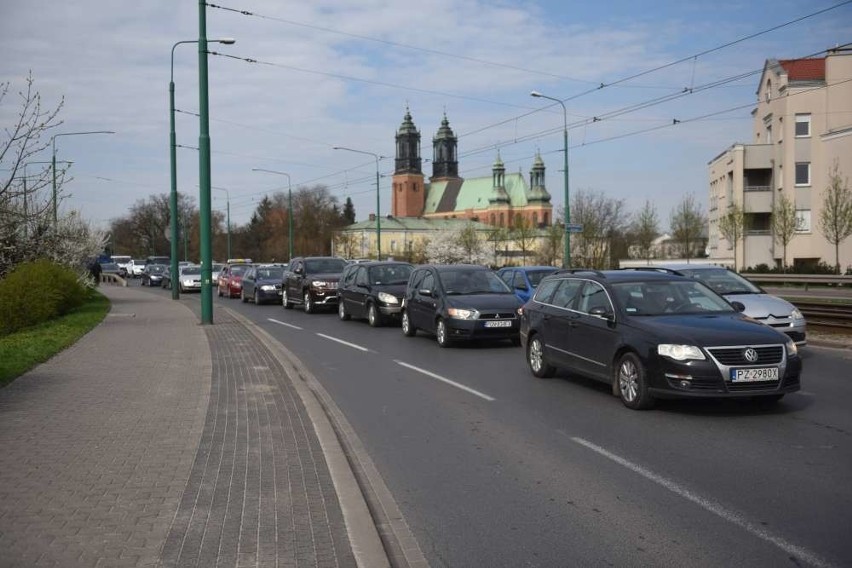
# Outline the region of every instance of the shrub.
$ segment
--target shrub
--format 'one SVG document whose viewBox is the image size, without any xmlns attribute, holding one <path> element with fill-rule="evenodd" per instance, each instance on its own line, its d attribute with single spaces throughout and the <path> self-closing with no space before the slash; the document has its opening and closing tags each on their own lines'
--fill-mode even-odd
<svg viewBox="0 0 852 568">
<path fill-rule="evenodd" d="M 21 329 L 35 325 L 64 314 L 84 303 L 88 292 L 86 288 L 79 283 L 77 274 L 72 270 L 46 260 L 21 263 L 0 282 L 0 335 L 5 335 Z"/>
</svg>

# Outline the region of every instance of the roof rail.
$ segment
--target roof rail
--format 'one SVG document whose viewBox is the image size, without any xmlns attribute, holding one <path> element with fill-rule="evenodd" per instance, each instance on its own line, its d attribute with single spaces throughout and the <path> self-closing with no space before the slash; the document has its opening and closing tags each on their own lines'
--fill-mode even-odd
<svg viewBox="0 0 852 568">
<path fill-rule="evenodd" d="M 559 270 L 554 274 L 564 274 L 587 273 L 592 273 L 601 278 L 606 278 L 606 275 L 602 272 L 598 270 L 589 268 L 571 268 L 569 269 L 563 269 Z"/>
<path fill-rule="evenodd" d="M 646 271 L 658 272 L 677 275 L 681 275 L 679 271 L 672 269 L 664 267 L 652 266 L 640 266 L 638 267 L 627 267 L 619 268 L 619 270 L 623 270 Z"/>
</svg>

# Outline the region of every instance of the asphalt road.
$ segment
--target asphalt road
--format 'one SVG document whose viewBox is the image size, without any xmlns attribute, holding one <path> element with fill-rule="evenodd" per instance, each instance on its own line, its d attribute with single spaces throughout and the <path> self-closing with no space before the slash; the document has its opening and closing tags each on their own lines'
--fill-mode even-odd
<svg viewBox="0 0 852 568">
<path fill-rule="evenodd" d="M 427 334 L 407 339 L 397 327 L 374 329 L 359 321 L 339 322 L 335 312 L 311 315 L 277 306 L 259 306 L 216 298 L 216 303 L 236 309 L 262 326 L 303 360 L 335 399 L 372 457 L 432 566 L 545 566 L 594 565 L 717 566 L 852 566 L 849 520 L 852 516 L 852 434 L 850 351 L 809 347 L 804 350 L 803 390 L 768 410 L 743 401 L 663 401 L 652 412 L 629 411 L 603 385 L 565 374 L 545 381 L 531 377 L 520 348 L 504 344 L 441 349 Z"/>
</svg>

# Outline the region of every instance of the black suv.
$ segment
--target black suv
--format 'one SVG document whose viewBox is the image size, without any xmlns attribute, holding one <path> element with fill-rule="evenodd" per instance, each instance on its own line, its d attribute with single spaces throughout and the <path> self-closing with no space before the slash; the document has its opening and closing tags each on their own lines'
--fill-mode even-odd
<svg viewBox="0 0 852 568">
<path fill-rule="evenodd" d="M 338 310 L 339 318 L 344 321 L 352 318 L 366 318 L 371 327 L 379 327 L 389 320 L 398 322 L 401 312 L 401 301 L 410 275 L 413 269 L 412 265 L 404 262 L 386 261 L 380 262 L 352 263 L 345 268 L 340 280 Z"/>
<path fill-rule="evenodd" d="M 802 364 L 795 343 L 785 335 L 742 314 L 743 305 L 737 302 L 730 303 L 700 281 L 671 274 L 637 271 L 607 271 L 569 270 L 558 272 L 542 280 L 533 298 L 522 308 L 521 337 L 530 369 L 536 377 L 550 377 L 559 367 L 608 383 L 628 408 L 641 409 L 652 407 L 655 398 L 686 397 L 757 397 L 770 403 L 779 400 L 787 393 L 799 390 Z"/>
<path fill-rule="evenodd" d="M 518 310 L 521 304 L 511 289 L 493 272 L 486 267 L 475 265 L 429 265 L 416 268 L 409 278 L 404 297 L 401 323 L 403 332 L 407 336 L 414 336 L 419 329 L 436 335 L 439 346 L 447 347 L 457 340 L 484 339 L 508 339 L 516 344 L 520 344 Z"/>
<path fill-rule="evenodd" d="M 319 306 L 337 305 L 338 297 L 337 291 L 339 278 L 347 264 L 345 260 L 334 257 L 295 257 L 289 264 L 289 270 L 285 273 L 282 288 L 282 304 L 285 309 L 291 309 L 294 304 L 303 304 L 305 313 L 315 313 Z"/>
</svg>

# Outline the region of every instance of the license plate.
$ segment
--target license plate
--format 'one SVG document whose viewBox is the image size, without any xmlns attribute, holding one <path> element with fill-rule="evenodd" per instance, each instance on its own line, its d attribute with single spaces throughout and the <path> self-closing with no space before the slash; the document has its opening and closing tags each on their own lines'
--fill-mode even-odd
<svg viewBox="0 0 852 568">
<path fill-rule="evenodd" d="M 777 381 L 779 377 L 777 366 L 770 368 L 760 368 L 738 369 L 731 369 L 731 382 L 748 382 L 771 381 Z"/>
<path fill-rule="evenodd" d="M 493 320 L 491 321 L 487 321 L 484 323 L 484 327 L 489 328 L 500 328 L 511 327 L 512 323 L 510 320 Z"/>
</svg>

